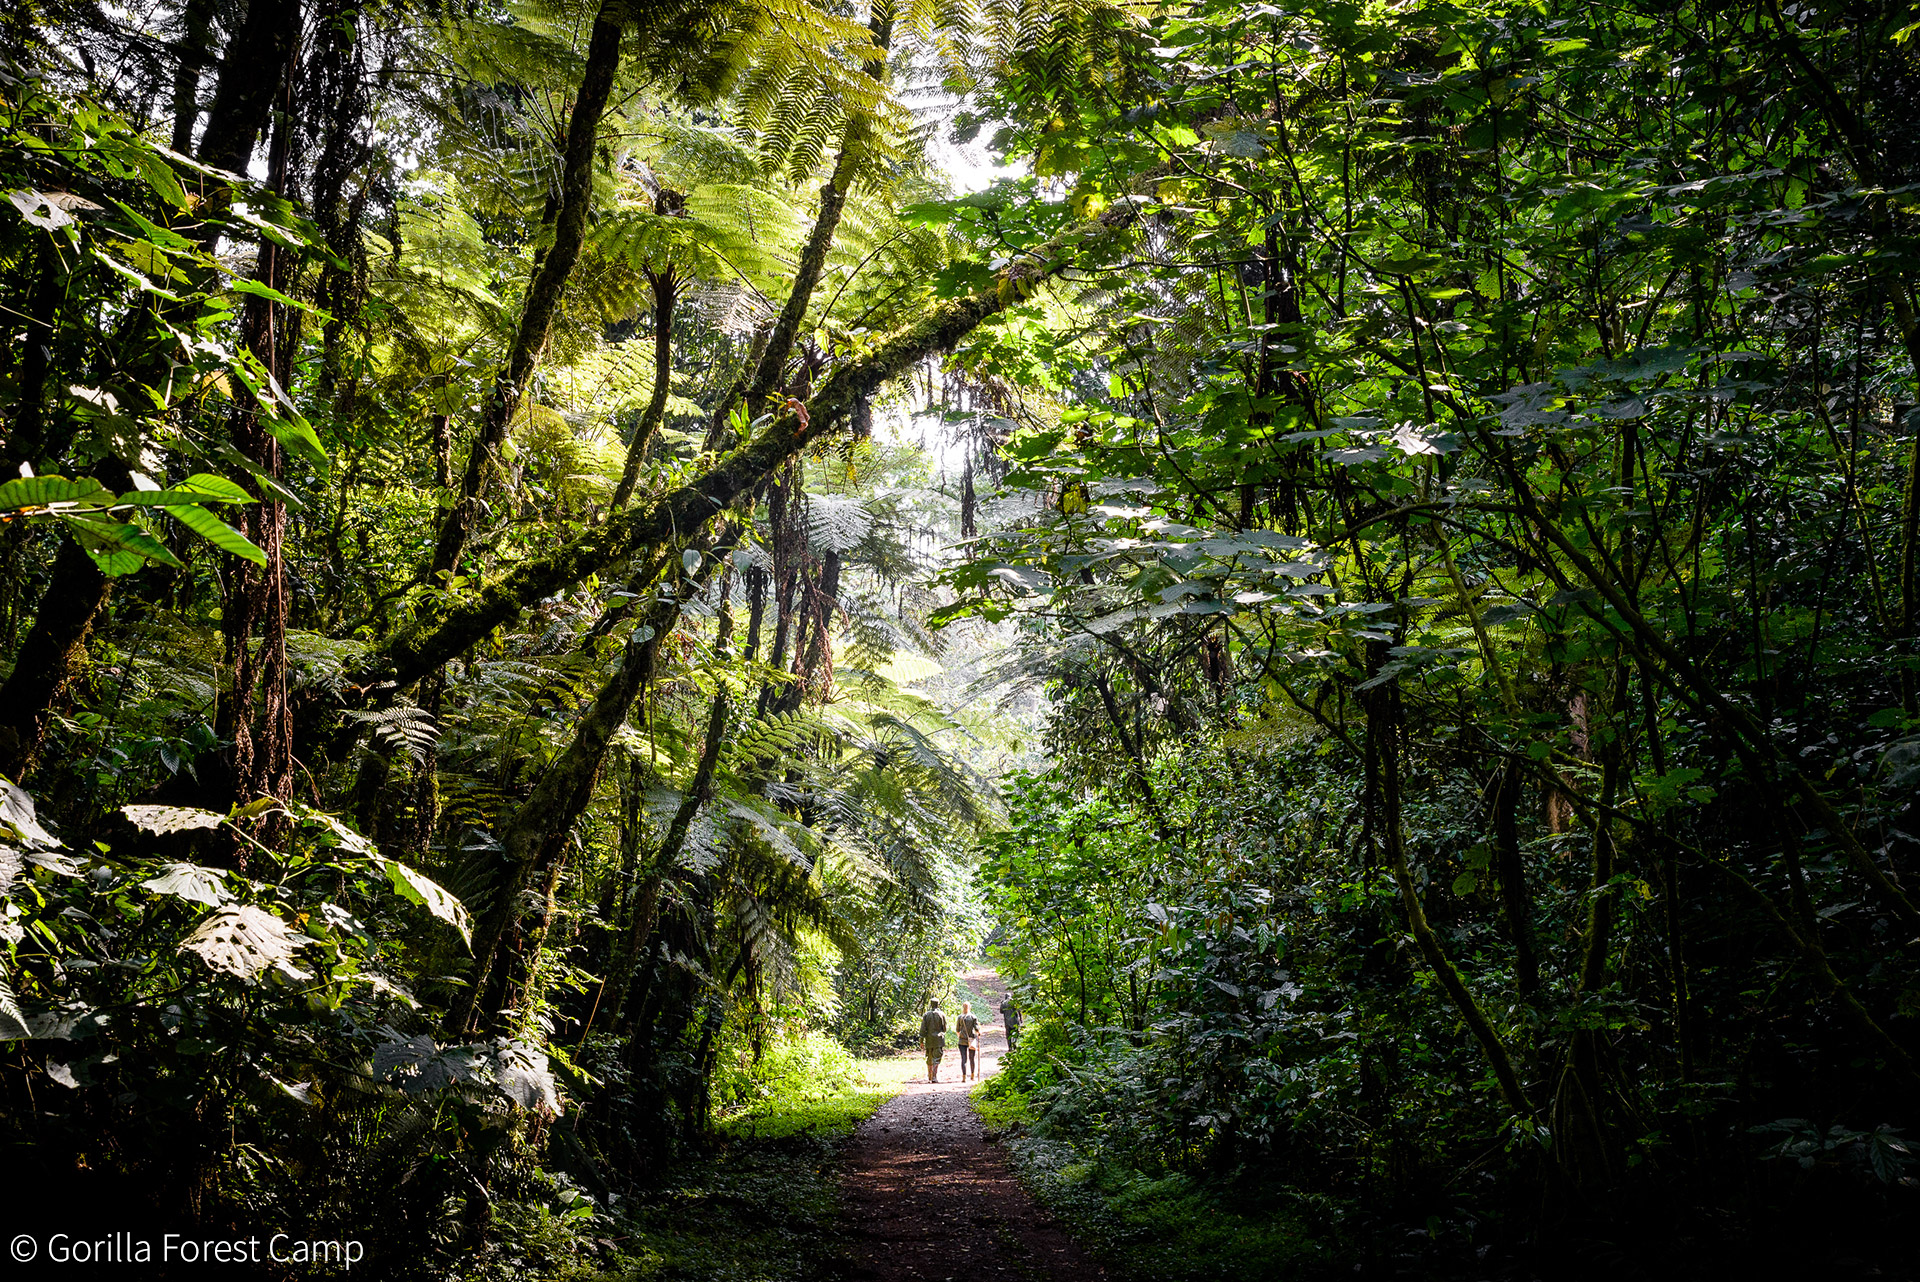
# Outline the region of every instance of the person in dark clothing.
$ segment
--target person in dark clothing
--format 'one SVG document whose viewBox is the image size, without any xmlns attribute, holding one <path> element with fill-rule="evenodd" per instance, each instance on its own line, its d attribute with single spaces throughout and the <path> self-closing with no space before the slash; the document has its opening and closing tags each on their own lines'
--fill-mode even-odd
<svg viewBox="0 0 1920 1282">
<path fill-rule="evenodd" d="M 1014 1049 L 1016 1036 L 1020 1025 L 1020 1013 L 1009 994 L 998 1007 L 1003 1019 L 1009 1054 Z"/>
<path fill-rule="evenodd" d="M 946 1020 L 939 1008 L 938 999 L 930 1003 L 929 1009 L 923 1016 L 921 1034 L 928 1067 L 928 1079 L 930 1083 L 938 1083 L 938 1068 L 945 1049 Z"/>
<path fill-rule="evenodd" d="M 960 1053 L 960 1062 L 963 1081 L 978 1078 L 978 1059 L 979 1021 L 972 1013 L 970 1002 L 963 1002 L 962 1011 L 956 1022 L 955 1034 Z"/>
</svg>

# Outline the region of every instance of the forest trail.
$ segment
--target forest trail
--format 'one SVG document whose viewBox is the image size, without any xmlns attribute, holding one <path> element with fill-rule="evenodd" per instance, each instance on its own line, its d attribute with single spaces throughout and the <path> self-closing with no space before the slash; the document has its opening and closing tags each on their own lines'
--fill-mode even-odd
<svg viewBox="0 0 1920 1282">
<path fill-rule="evenodd" d="M 1104 1282 L 1108 1274 L 1081 1252 L 1058 1223 L 1017 1182 L 1002 1148 L 988 1140 L 982 1121 L 967 1102 L 972 1084 L 959 1081 L 959 1052 L 950 1048 L 942 1060 L 938 1084 L 925 1081 L 925 1061 L 916 1050 L 899 1061 L 906 1087 L 858 1128 L 846 1149 L 844 1185 L 852 1262 L 850 1277 L 861 1282 L 914 1282 L 972 1278 L 1020 1279 L 1024 1282 Z M 1008 1044 L 997 1008 L 1005 991 L 994 971 L 980 968 L 962 975 L 982 1019 L 981 1078 L 995 1073 Z"/>
</svg>

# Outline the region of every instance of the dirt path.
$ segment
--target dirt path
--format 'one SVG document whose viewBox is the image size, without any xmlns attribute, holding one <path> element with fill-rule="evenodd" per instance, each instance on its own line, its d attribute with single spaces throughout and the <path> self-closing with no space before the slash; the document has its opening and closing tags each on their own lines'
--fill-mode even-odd
<svg viewBox="0 0 1920 1282">
<path fill-rule="evenodd" d="M 1105 1282 L 1107 1274 L 1078 1250 L 1062 1228 L 1017 1184 L 1003 1151 L 990 1141 L 966 1097 L 972 1083 L 960 1083 L 958 1050 L 947 1050 L 935 1085 L 925 1081 L 925 1059 L 915 1052 L 899 1061 L 905 1089 L 858 1129 L 845 1151 L 845 1189 L 853 1247 L 850 1277 L 865 1282 L 916 1282 L 920 1280 L 1019 1279 L 1023 1282 Z M 981 1078 L 995 1073 L 1007 1044 L 997 1008 L 1005 993 L 991 970 L 976 970 L 963 976 L 971 990 L 985 999 L 974 1010 L 982 1018 Z"/>
</svg>

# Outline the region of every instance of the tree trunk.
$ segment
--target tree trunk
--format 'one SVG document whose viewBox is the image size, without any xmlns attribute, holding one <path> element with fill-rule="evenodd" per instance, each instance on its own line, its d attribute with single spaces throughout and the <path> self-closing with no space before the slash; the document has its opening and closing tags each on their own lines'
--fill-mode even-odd
<svg viewBox="0 0 1920 1282">
<path fill-rule="evenodd" d="M 233 726 L 228 795 L 215 800 L 216 809 L 265 797 L 290 798 L 293 778 L 293 727 L 289 700 L 286 634 L 290 618 L 283 549 L 287 507 L 272 492 L 252 485 L 250 475 L 240 482 L 257 490 L 255 503 L 240 509 L 240 530 L 267 554 L 264 567 L 229 555 L 224 580 L 229 586 L 222 614 L 233 673 L 233 691 L 226 705 Z M 251 294 L 246 299 L 241 328 L 243 343 L 283 387 L 290 386 L 293 354 L 298 344 L 298 312 Z M 257 405 L 237 399 L 228 425 L 232 445 L 274 481 L 281 479 L 283 458 L 279 443 L 262 424 Z M 291 293 L 294 263 L 276 242 L 262 237 L 256 258 L 255 279 L 278 292 Z M 269 180 L 275 191 L 285 187 L 294 125 L 290 111 L 277 114 L 269 165 Z M 235 847 L 242 867 L 245 850 Z"/>
<path fill-rule="evenodd" d="M 1537 996 L 1540 985 L 1539 967 L 1533 939 L 1531 900 L 1527 888 L 1516 824 L 1524 773 L 1518 762 L 1505 762 L 1494 784 L 1493 809 L 1493 846 L 1495 865 L 1509 936 L 1515 951 L 1516 986 L 1524 999 L 1531 1001 Z"/>
<path fill-rule="evenodd" d="M 199 112 L 198 97 L 201 69 L 209 60 L 214 10 L 213 0 L 189 0 L 182 15 L 182 38 L 175 47 L 177 62 L 172 89 L 172 119 L 171 148 L 177 152 L 190 155 Z"/>
<path fill-rule="evenodd" d="M 33 769 L 55 707 L 84 662 L 84 645 L 110 594 L 110 582 L 84 550 L 70 538 L 62 536 L 48 587 L 6 682 L 0 689 L 0 774 L 18 783 Z"/>
<path fill-rule="evenodd" d="M 819 583 L 812 587 L 805 652 L 796 654 L 796 682 L 790 695 L 788 712 L 798 707 L 803 696 L 810 695 L 823 703 L 831 696 L 833 671 L 830 631 L 834 616 L 839 607 L 838 595 L 844 555 L 837 550 L 828 550 L 823 557 Z"/>
<path fill-rule="evenodd" d="M 654 340 L 655 350 L 654 381 L 649 400 L 630 442 L 622 476 L 609 505 L 614 513 L 624 508 L 637 483 L 641 463 L 651 440 L 662 424 L 669 394 L 672 363 L 672 321 L 677 292 L 677 281 L 673 270 L 649 274 L 654 298 Z"/>
<path fill-rule="evenodd" d="M 1424 957 L 1489 1062 L 1503 1099 L 1514 1113 L 1529 1120 L 1536 1116 L 1507 1047 L 1478 1004 L 1429 923 L 1407 859 L 1400 794 L 1398 751 L 1399 698 L 1397 687 L 1390 683 L 1366 693 L 1369 716 L 1368 746 L 1377 758 L 1381 809 L 1381 838 L 1390 870 L 1398 888 L 1410 931 Z M 1385 653 L 1382 643 L 1369 644 Z"/>
<path fill-rule="evenodd" d="M 563 156 L 563 176 L 552 242 L 536 268 L 505 367 L 496 372 L 457 496 L 442 525 L 430 568 L 434 580 L 452 575 L 478 527 L 486 495 L 500 472 L 500 456 L 529 380 L 547 340 L 564 289 L 580 254 L 592 200 L 592 169 L 598 133 L 619 67 L 626 6 L 618 0 L 603 0 L 593 23 L 582 79 L 569 120 Z"/>
<path fill-rule="evenodd" d="M 48 455 L 46 389 L 60 326 L 60 306 L 66 284 L 63 260 L 52 242 L 36 244 L 37 269 L 22 344 L 13 431 L 9 433 L 0 457 L 0 472 L 7 480 L 17 475 L 23 463 L 38 464 Z"/>
<path fill-rule="evenodd" d="M 450 1013 L 447 1027 L 456 1034 L 466 1031 L 473 1021 L 501 943 L 518 911 L 518 898 L 531 873 L 556 858 L 561 843 L 586 808 L 607 751 L 638 696 L 653 674 L 659 646 L 677 619 L 682 604 L 722 562 L 732 539 L 725 536 L 703 564 L 703 574 L 680 586 L 671 596 L 659 596 L 634 628 L 619 668 L 605 681 L 565 751 L 547 769 L 507 825 L 502 842 L 502 877 L 473 940 L 473 979 L 464 1000 Z"/>
<path fill-rule="evenodd" d="M 299 0 L 250 0 L 244 19 L 225 50 L 198 157 L 204 163 L 234 173 L 245 174 L 261 131 L 272 122 L 274 106 L 302 26 Z"/>
<path fill-rule="evenodd" d="M 862 114 L 854 114 L 846 123 L 830 180 L 821 190 L 820 209 L 795 267 L 793 283 L 744 393 L 749 417 L 761 412 L 762 402 L 779 384 L 820 279 L 849 195 L 863 161 L 872 123 Z M 884 80 L 893 24 L 890 7 L 883 13 L 877 8 L 868 26 L 880 56 L 867 62 L 866 73 L 876 81 Z"/>
</svg>

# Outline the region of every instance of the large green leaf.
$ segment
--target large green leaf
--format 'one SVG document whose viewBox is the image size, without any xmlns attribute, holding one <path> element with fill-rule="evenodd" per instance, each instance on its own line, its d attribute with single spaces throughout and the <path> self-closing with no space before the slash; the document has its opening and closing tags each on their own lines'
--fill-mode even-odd
<svg viewBox="0 0 1920 1282">
<path fill-rule="evenodd" d="M 137 527 L 80 517 L 62 516 L 64 524 L 107 576 L 116 577 L 134 572 L 150 561 L 181 569 L 182 564 L 165 546 Z"/>
<path fill-rule="evenodd" d="M 136 826 L 150 832 L 162 835 L 180 831 L 217 828 L 227 820 L 225 816 L 216 812 L 195 808 L 158 805 L 131 805 L 123 807 L 122 813 Z"/>
<path fill-rule="evenodd" d="M 317 468 L 324 469 L 329 465 L 329 458 L 317 435 L 305 418 L 290 411 L 262 417 L 262 424 L 274 438 L 293 453 L 305 459 Z"/>
<path fill-rule="evenodd" d="M 59 849 L 63 843 L 38 822 L 33 797 L 23 789 L 4 778 L 0 778 L 0 839 L 32 848 Z"/>
<path fill-rule="evenodd" d="M 425 907 L 434 915 L 459 930 L 464 940 L 471 944 L 469 916 L 461 901 L 435 882 L 399 861 L 378 855 L 374 860 L 386 873 L 394 889 L 402 898 Z"/>
<path fill-rule="evenodd" d="M 244 278 L 231 281 L 228 287 L 236 291 L 265 298 L 273 302 L 310 312 L 323 322 L 333 320 L 330 315 L 309 303 L 295 299 L 256 280 Z"/>
<path fill-rule="evenodd" d="M 263 566 L 267 560 L 265 552 L 239 532 L 202 507 L 188 503 L 167 506 L 166 512 L 220 549 Z"/>
<path fill-rule="evenodd" d="M 231 901 L 235 897 L 226 885 L 226 874 L 221 871 L 188 863 L 168 863 L 162 873 L 141 883 L 142 888 L 205 904 L 211 907 L 219 907 Z"/>
<path fill-rule="evenodd" d="M 291 979 L 308 979 L 310 975 L 292 964 L 294 953 L 316 941 L 295 931 L 277 916 L 251 905 L 235 905 L 219 909 L 203 921 L 179 946 L 180 951 L 196 953 L 213 969 L 223 971 L 250 983 L 271 968 Z"/>
<path fill-rule="evenodd" d="M 249 389 L 255 400 L 261 425 L 288 450 L 321 470 L 329 466 L 329 459 L 317 435 L 304 417 L 300 415 L 272 375 L 243 354 L 227 365 L 227 372 Z"/>
<path fill-rule="evenodd" d="M 205 503 L 251 503 L 257 501 L 243 487 L 224 477 L 209 473 L 196 473 L 176 486 L 155 490 L 135 491 L 120 495 L 116 503 L 121 505 L 170 507 L 180 504 Z"/>
<path fill-rule="evenodd" d="M 45 507 L 58 503 L 82 503 L 91 506 L 105 507 L 114 503 L 114 495 L 97 481 L 90 478 L 70 479 L 56 475 L 16 478 L 0 485 L 0 511 Z"/>
</svg>

